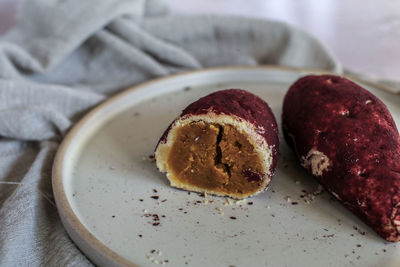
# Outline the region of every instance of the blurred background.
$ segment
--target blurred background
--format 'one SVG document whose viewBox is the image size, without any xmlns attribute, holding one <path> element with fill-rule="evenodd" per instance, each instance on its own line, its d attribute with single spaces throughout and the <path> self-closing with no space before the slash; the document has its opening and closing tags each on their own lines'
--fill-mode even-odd
<svg viewBox="0 0 400 267">
<path fill-rule="evenodd" d="M 312 34 L 323 42 L 326 46 L 330 48 L 345 67 L 353 71 L 366 73 L 383 78 L 400 80 L 400 2 L 395 0 L 267 0 L 167 0 L 171 13 L 192 15 L 197 14 L 215 14 L 244 16 L 263 19 L 269 19 L 283 21 L 296 26 Z M 0 34 L 3 34 L 16 23 L 16 9 L 22 0 L 0 0 Z"/>
</svg>

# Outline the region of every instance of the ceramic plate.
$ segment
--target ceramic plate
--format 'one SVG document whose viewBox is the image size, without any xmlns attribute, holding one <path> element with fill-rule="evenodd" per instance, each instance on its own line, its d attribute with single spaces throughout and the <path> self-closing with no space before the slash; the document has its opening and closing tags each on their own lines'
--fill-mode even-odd
<svg viewBox="0 0 400 267">
<path fill-rule="evenodd" d="M 61 219 L 71 238 L 90 259 L 98 265 L 181 266 L 400 266 L 400 248 L 395 244 L 386 242 L 319 187 L 315 181 L 300 168 L 296 159 L 285 143 L 281 134 L 281 155 L 276 173 L 267 192 L 243 201 L 236 201 L 227 198 L 201 195 L 171 188 L 165 176 L 157 171 L 155 164 L 149 159 L 162 133 L 183 108 L 200 97 L 214 91 L 229 88 L 242 88 L 254 93 L 269 103 L 280 125 L 282 102 L 285 93 L 291 84 L 300 77 L 317 71 L 269 67 L 228 67 L 191 72 L 156 80 L 137 86 L 114 97 L 94 109 L 73 128 L 63 142 L 57 154 L 53 170 L 53 189 Z M 400 123 L 400 98 L 364 84 L 367 89 L 371 91 L 387 104 L 398 126 Z"/>
</svg>

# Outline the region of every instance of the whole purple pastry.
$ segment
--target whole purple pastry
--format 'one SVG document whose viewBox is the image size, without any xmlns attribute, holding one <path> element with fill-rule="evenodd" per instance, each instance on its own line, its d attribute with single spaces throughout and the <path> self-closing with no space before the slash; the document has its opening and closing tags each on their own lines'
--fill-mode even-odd
<svg viewBox="0 0 400 267">
<path fill-rule="evenodd" d="M 400 137 L 394 121 L 385 104 L 372 94 L 358 85 L 344 78 L 331 75 L 307 76 L 300 79 L 291 86 L 285 97 L 283 106 L 282 123 L 285 139 L 295 151 L 302 166 L 306 169 L 334 196 L 346 207 L 360 218 L 386 240 L 396 242 L 400 240 Z"/>
<path fill-rule="evenodd" d="M 266 102 L 253 94 L 243 90 L 235 89 L 229 89 L 216 92 L 201 98 L 184 109 L 179 117 L 173 121 L 164 133 L 156 147 L 155 156 L 159 171 L 166 172 L 171 185 L 175 187 L 198 192 L 203 192 L 240 199 L 254 195 L 265 190 L 268 186 L 277 164 L 279 144 L 277 124 L 271 110 Z"/>
</svg>

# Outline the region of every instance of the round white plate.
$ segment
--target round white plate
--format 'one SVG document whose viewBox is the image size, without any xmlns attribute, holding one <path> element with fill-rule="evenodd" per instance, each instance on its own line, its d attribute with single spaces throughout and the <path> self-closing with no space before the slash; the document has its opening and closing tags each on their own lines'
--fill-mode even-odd
<svg viewBox="0 0 400 267">
<path fill-rule="evenodd" d="M 120 94 L 103 103 L 88 114 L 71 130 L 58 151 L 53 170 L 53 189 L 61 219 L 70 236 L 87 256 L 97 265 L 183 266 L 400 266 L 400 250 L 396 244 L 386 242 L 325 192 L 319 194 L 318 184 L 302 170 L 281 136 L 281 155 L 276 173 L 268 191 L 252 198 L 240 202 L 221 197 L 203 196 L 170 187 L 165 176 L 157 171 L 155 163 L 148 159 L 153 152 L 159 138 L 168 125 L 188 104 L 213 91 L 229 88 L 239 88 L 246 89 L 261 97 L 269 103 L 280 125 L 282 99 L 290 85 L 300 77 L 317 71 L 270 67 L 228 67 L 192 72 L 155 80 L 135 87 Z M 400 97 L 363 85 L 387 104 L 398 126 L 400 124 Z"/>
</svg>

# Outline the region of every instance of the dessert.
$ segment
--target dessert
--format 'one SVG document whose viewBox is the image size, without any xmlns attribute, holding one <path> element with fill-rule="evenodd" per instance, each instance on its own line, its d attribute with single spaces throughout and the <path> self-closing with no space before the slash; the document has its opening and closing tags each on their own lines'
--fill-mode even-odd
<svg viewBox="0 0 400 267">
<path fill-rule="evenodd" d="M 199 99 L 184 109 L 179 117 L 172 122 L 162 136 L 156 148 L 155 155 L 157 166 L 161 172 L 166 172 L 168 179 L 173 187 L 199 192 L 203 192 L 240 199 L 254 195 L 265 190 L 269 184 L 277 163 L 279 144 L 277 125 L 274 116 L 267 103 L 255 95 L 243 90 L 235 89 L 229 89 L 215 92 Z"/>
<path fill-rule="evenodd" d="M 344 78 L 331 75 L 307 76 L 300 79 L 291 86 L 285 97 L 283 106 L 282 123 L 285 139 L 296 153 L 302 166 L 310 173 L 334 196 L 346 207 L 360 218 L 386 240 L 395 242 L 400 240 L 400 137 L 394 121 L 385 104 L 372 94 L 358 85 Z"/>
</svg>

